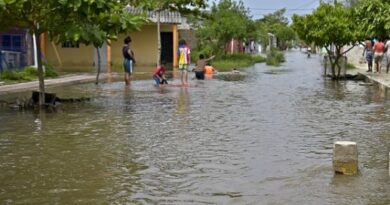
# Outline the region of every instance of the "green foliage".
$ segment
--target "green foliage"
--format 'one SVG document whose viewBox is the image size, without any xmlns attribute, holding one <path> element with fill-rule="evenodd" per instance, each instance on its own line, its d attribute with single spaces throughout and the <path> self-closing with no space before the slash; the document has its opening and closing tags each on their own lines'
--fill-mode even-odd
<svg viewBox="0 0 390 205">
<path fill-rule="evenodd" d="M 80 5 L 80 7 L 76 7 L 74 12 L 73 12 L 63 21 L 66 21 L 65 26 L 55 27 L 55 29 L 60 32 L 50 33 L 52 38 L 59 42 L 69 41 L 74 42 L 79 42 L 87 45 L 92 44 L 95 48 L 99 48 L 108 40 L 116 39 L 118 34 L 136 30 L 139 30 L 140 26 L 147 22 L 147 16 L 142 14 L 135 15 L 128 12 L 125 8 L 125 4 L 118 1 L 95 0 L 90 4 L 84 5 Z M 66 6 L 65 0 L 62 6 Z M 79 19 L 76 22 L 75 19 Z"/>
<path fill-rule="evenodd" d="M 386 2 L 382 0 L 371 0 L 369 1 L 361 1 L 355 8 L 355 21 L 359 23 L 359 32 L 362 38 L 373 37 L 379 37 L 383 39 L 387 39 L 390 34 L 390 1 Z"/>
<path fill-rule="evenodd" d="M 55 70 L 53 66 L 49 64 L 45 64 L 45 77 L 51 78 L 58 77 L 58 74 Z"/>
<path fill-rule="evenodd" d="M 341 46 L 346 45 L 357 40 L 356 23 L 353 23 L 353 10 L 349 8 L 345 7 L 341 4 L 331 5 L 333 4 L 321 4 L 313 13 L 305 16 L 293 15 L 293 28 L 298 34 L 300 38 L 309 44 L 313 43 L 319 46 L 328 46 L 332 44 Z"/>
<path fill-rule="evenodd" d="M 247 9 L 246 10 L 242 2 L 242 1 L 222 0 L 217 4 L 213 3 L 209 17 L 203 21 L 203 23 L 201 27 L 197 29 L 197 36 L 200 43 L 199 47 L 204 48 L 213 52 L 213 54 L 223 54 L 225 50 L 224 48 L 225 44 L 229 42 L 232 38 L 242 40 L 247 37 L 247 33 L 250 20 Z"/>
<path fill-rule="evenodd" d="M 219 71 L 230 71 L 234 68 L 238 68 L 238 69 L 247 67 L 253 65 L 254 63 L 258 63 L 265 62 L 265 58 L 261 56 L 254 56 L 246 54 L 235 54 L 231 55 L 225 55 L 220 57 L 215 60 L 213 60 L 212 65 Z"/>
<path fill-rule="evenodd" d="M 252 56 L 252 60 L 256 63 L 261 63 L 266 62 L 266 57 L 265 57 L 258 55 L 256 56 Z"/>
<path fill-rule="evenodd" d="M 284 53 L 280 51 L 277 49 L 272 49 L 267 55 L 266 64 L 268 65 L 279 66 L 282 62 L 286 62 L 285 61 Z"/>
<path fill-rule="evenodd" d="M 37 36 L 47 31 L 52 40 L 53 39 L 60 41 L 68 40 L 72 41 L 76 41 L 87 44 L 92 44 L 96 47 L 100 47 L 106 39 L 115 38 L 116 34 L 127 29 L 136 28 L 143 19 L 137 16 L 130 17 L 124 13 L 125 1 L 109 0 L 60 0 L 56 1 L 38 0 L 31 1 L 23 0 L 1 0 L 0 5 L 0 27 L 5 29 L 10 26 L 21 25 L 29 29 L 29 31 Z M 40 105 L 44 105 L 44 74 L 41 59 L 41 54 L 38 46 L 37 57 L 38 55 L 38 69 L 40 96 Z M 39 38 L 36 38 L 37 45 L 40 45 Z"/>
<path fill-rule="evenodd" d="M 327 4 L 323 3 L 313 13 L 305 16 L 293 15 L 293 28 L 301 39 L 310 45 L 313 43 L 318 46 L 326 48 L 329 56 L 335 56 L 335 58 L 331 58 L 332 75 L 333 79 L 339 79 L 341 71 L 339 61 L 342 56 L 346 51 L 341 51 L 344 46 L 349 44 L 354 43 L 360 39 L 360 35 L 357 22 L 355 24 L 355 10 L 350 7 L 346 7 L 340 3 L 332 4 Z M 335 49 L 334 53 L 329 49 L 329 45 L 333 45 Z M 336 72 L 336 66 L 338 69 Z"/>
<path fill-rule="evenodd" d="M 38 72 L 37 68 L 33 67 L 26 67 L 20 70 L 6 70 L 0 73 L 0 78 L 3 80 L 20 82 L 37 80 L 38 76 Z M 45 77 L 57 77 L 58 75 L 57 73 L 52 66 L 47 64 L 46 66 L 45 64 Z"/>
<path fill-rule="evenodd" d="M 10 70 L 6 70 L 0 73 L 0 77 L 2 80 L 11 81 L 17 81 L 22 80 L 23 77 L 22 76 L 19 72 L 17 72 Z"/>
<path fill-rule="evenodd" d="M 265 15 L 263 18 L 256 20 L 255 24 L 258 29 L 259 38 L 263 42 L 265 46 L 269 44 L 268 39 L 268 33 L 272 33 L 273 34 L 277 37 L 278 41 L 278 45 L 281 49 L 285 49 L 290 46 L 292 40 L 296 40 L 296 35 L 294 31 L 288 24 L 288 20 L 285 16 L 286 9 L 282 9 L 278 10 L 273 13 Z"/>
<path fill-rule="evenodd" d="M 130 4 L 148 10 L 165 9 L 178 11 L 184 14 L 188 14 L 190 13 L 194 14 L 199 14 L 201 8 L 205 8 L 207 4 L 207 0 L 134 0 L 130 2 Z"/>
</svg>

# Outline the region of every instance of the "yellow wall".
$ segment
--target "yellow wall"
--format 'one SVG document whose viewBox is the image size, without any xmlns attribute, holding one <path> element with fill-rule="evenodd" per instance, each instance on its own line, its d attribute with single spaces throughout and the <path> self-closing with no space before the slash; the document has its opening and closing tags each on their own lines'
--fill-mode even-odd
<svg viewBox="0 0 390 205">
<path fill-rule="evenodd" d="M 86 46 L 81 43 L 79 48 L 62 48 L 60 44 L 56 44 L 48 40 L 48 37 L 46 37 L 45 50 L 46 54 L 46 58 L 48 62 L 56 67 L 65 68 L 80 68 L 80 71 L 90 71 L 93 67 L 93 60 L 94 50 L 93 46 Z"/>
<path fill-rule="evenodd" d="M 46 45 L 45 43 L 46 57 L 48 62 L 56 67 L 64 68 L 67 70 L 74 68 L 80 71 L 91 71 L 93 67 L 94 50 L 93 46 L 87 46 L 80 44 L 80 48 L 62 48 L 61 45 L 54 45 L 53 43 L 49 43 L 49 40 L 46 36 Z M 155 67 L 157 59 L 157 25 L 147 25 L 142 27 L 140 31 L 132 32 L 128 34 L 132 39 L 131 47 L 134 52 L 136 61 L 136 71 L 142 71 L 142 67 Z M 118 35 L 118 40 L 111 42 L 111 59 L 114 71 L 121 70 L 123 59 L 122 53 L 123 41 L 127 34 Z M 161 32 L 172 32 L 172 25 L 161 25 Z"/>
<path fill-rule="evenodd" d="M 158 51 L 157 50 L 157 29 L 156 25 L 149 25 L 142 27 L 141 31 L 132 32 L 128 34 L 132 39 L 132 41 L 130 45 L 135 55 L 135 58 L 137 63 L 136 67 L 148 67 L 152 66 L 152 67 L 156 66 L 157 56 Z M 117 41 L 113 41 L 111 50 L 112 54 L 112 62 L 115 67 L 121 66 L 123 61 L 122 52 L 122 48 L 124 44 L 123 41 L 127 35 L 124 34 L 119 36 Z M 161 32 L 172 32 L 172 25 L 161 25 Z M 138 69 L 135 70 L 139 71 Z"/>
</svg>

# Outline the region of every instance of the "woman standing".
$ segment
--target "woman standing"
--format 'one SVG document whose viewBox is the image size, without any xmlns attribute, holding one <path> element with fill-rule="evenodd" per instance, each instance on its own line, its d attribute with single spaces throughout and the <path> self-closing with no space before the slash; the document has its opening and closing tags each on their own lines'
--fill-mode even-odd
<svg viewBox="0 0 390 205">
<path fill-rule="evenodd" d="M 124 59 L 123 64 L 125 74 L 124 81 L 125 79 L 125 84 L 128 85 L 130 84 L 130 80 L 133 70 L 133 66 L 135 63 L 134 54 L 130 47 L 130 45 L 131 41 L 132 41 L 130 36 L 127 36 L 124 40 L 124 47 L 123 45 L 122 51 Z"/>
</svg>

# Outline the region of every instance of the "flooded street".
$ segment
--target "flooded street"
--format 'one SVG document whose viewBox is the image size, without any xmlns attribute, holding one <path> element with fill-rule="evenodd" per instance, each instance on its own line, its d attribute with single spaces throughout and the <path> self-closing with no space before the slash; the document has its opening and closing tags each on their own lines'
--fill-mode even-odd
<svg viewBox="0 0 390 205">
<path fill-rule="evenodd" d="M 242 81 L 207 80 L 203 82 L 191 81 L 195 86 L 187 88 L 171 87 L 157 89 L 152 86 L 153 80 L 133 80 L 131 87 L 125 88 L 123 81 L 98 85 L 90 84 L 48 89 L 61 97 L 90 96 L 92 101 L 77 103 L 64 103 L 51 112 L 40 114 L 33 111 L 18 111 L 0 107 L 0 204 L 295 204 L 390 204 L 390 182 L 388 166 L 388 157 L 390 149 L 390 92 L 378 85 L 364 87 L 355 81 L 335 82 L 323 78 L 318 57 L 309 58 L 299 52 L 286 53 L 287 62 L 282 67 L 269 67 L 264 64 L 258 64 L 245 70 L 248 76 Z M 354 177 L 334 176 L 332 166 L 332 143 L 338 140 L 350 140 L 358 143 L 360 175 Z"/>
</svg>

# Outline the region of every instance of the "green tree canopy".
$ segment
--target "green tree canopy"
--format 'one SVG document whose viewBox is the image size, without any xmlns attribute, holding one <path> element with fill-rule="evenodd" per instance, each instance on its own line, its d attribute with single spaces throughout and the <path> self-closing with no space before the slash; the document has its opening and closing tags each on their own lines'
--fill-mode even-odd
<svg viewBox="0 0 390 205">
<path fill-rule="evenodd" d="M 209 17 L 204 20 L 202 25 L 197 31 L 197 35 L 200 41 L 200 45 L 203 49 L 210 50 L 215 53 L 218 52 L 223 52 L 225 51 L 224 47 L 232 38 L 242 40 L 248 37 L 248 30 L 250 27 L 251 22 L 248 14 L 248 10 L 244 6 L 242 1 L 237 2 L 232 0 L 221 0 L 218 4 L 214 3 L 211 8 L 209 15 Z"/>
<path fill-rule="evenodd" d="M 359 23 L 359 32 L 365 37 L 379 37 L 383 39 L 387 39 L 390 35 L 390 1 L 380 0 L 372 0 L 368 1 L 361 1 L 355 9 L 356 17 L 355 21 Z"/>
<path fill-rule="evenodd" d="M 336 2 L 336 4 L 322 4 L 311 14 L 303 16 L 293 15 L 293 27 L 301 39 L 310 44 L 313 43 L 318 46 L 324 47 L 327 49 L 329 56 L 335 56 L 331 59 L 332 75 L 334 79 L 338 79 L 340 76 L 340 71 L 339 60 L 346 51 L 342 52 L 342 48 L 346 45 L 356 42 L 359 38 L 357 27 L 353 20 L 354 14 L 352 9 Z M 336 48 L 334 52 L 329 49 L 332 44 Z M 336 76 L 336 66 L 339 68 Z"/>
<path fill-rule="evenodd" d="M 283 48 L 287 47 L 288 42 L 296 39 L 296 36 L 294 30 L 287 24 L 289 24 L 288 20 L 285 16 L 286 9 L 281 9 L 266 15 L 262 18 L 255 21 L 259 37 L 265 46 L 266 45 L 268 44 L 268 33 L 272 33 L 273 34 L 277 37 L 278 41 L 279 47 Z"/>
</svg>

